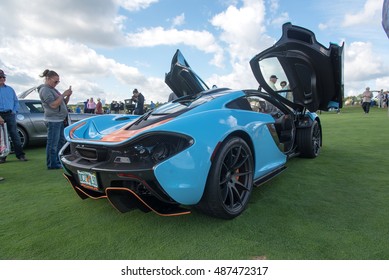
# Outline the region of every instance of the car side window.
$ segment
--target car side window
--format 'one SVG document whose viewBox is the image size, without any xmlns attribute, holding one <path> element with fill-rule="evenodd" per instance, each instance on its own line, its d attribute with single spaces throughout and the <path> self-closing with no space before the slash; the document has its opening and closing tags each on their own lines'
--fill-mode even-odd
<svg viewBox="0 0 389 280">
<path fill-rule="evenodd" d="M 252 109 L 247 99 L 243 97 L 241 97 L 231 102 L 226 105 L 227 108 L 235 109 L 239 109 L 244 110 L 251 111 Z"/>
<path fill-rule="evenodd" d="M 26 107 L 27 107 L 30 113 L 44 113 L 44 111 L 43 107 L 41 103 L 26 103 Z"/>
<path fill-rule="evenodd" d="M 247 99 L 251 107 L 252 111 L 257 112 L 263 113 L 267 113 L 269 106 L 268 101 L 265 100 L 265 99 L 255 96 L 250 96 L 252 97 L 248 97 Z"/>
<path fill-rule="evenodd" d="M 275 118 L 279 118 L 283 114 L 277 107 L 267 100 L 263 98 L 255 96 L 251 96 L 247 98 L 247 99 L 251 107 L 252 111 L 262 113 L 269 114 Z"/>
</svg>

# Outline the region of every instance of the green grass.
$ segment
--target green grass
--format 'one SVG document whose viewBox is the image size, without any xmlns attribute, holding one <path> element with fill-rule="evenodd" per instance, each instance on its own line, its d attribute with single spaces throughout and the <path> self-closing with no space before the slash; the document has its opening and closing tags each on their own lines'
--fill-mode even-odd
<svg viewBox="0 0 389 280">
<path fill-rule="evenodd" d="M 124 214 L 119 213 L 104 200 L 80 200 L 62 175 L 62 170 L 45 170 L 45 149 L 41 147 L 26 150 L 29 162 L 19 162 L 10 154 L 7 164 L 1 164 L 0 175 L 7 179 L 0 183 L 0 259 L 46 260 L 51 259 L 158 259 L 162 260 L 177 259 L 189 260 L 208 259 L 296 259 L 300 260 L 323 259 L 389 259 L 389 187 L 388 183 L 389 133 L 389 117 L 387 111 L 374 107 L 369 115 L 363 115 L 361 107 L 343 108 L 341 115 L 330 112 L 321 114 L 323 130 L 323 146 L 320 156 L 314 160 L 295 158 L 288 162 L 286 171 L 269 182 L 255 189 L 247 210 L 236 219 L 229 221 L 215 219 L 196 212 L 181 217 L 161 217 L 151 213 L 146 214 L 137 210 Z"/>
</svg>

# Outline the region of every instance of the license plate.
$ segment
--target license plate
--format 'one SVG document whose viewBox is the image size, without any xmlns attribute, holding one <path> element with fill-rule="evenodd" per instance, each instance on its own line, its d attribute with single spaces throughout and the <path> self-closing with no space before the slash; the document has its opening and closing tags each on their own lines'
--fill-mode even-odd
<svg viewBox="0 0 389 280">
<path fill-rule="evenodd" d="M 80 184 L 86 187 L 98 188 L 98 184 L 97 180 L 96 173 L 93 172 L 81 171 L 78 170 L 78 175 L 80 182 Z"/>
</svg>

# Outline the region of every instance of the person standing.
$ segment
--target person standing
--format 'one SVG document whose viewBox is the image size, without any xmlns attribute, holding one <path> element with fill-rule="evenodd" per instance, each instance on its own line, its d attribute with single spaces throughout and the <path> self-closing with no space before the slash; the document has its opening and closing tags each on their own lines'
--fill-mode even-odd
<svg viewBox="0 0 389 280">
<path fill-rule="evenodd" d="M 132 100 L 137 103 L 134 111 L 134 115 L 143 115 L 144 113 L 144 103 L 145 99 L 143 95 L 136 89 L 134 89 L 133 92 Z"/>
<path fill-rule="evenodd" d="M 97 100 L 95 112 L 97 114 L 103 114 L 103 110 L 102 103 L 100 98 L 97 98 Z"/>
<path fill-rule="evenodd" d="M 113 108 L 113 110 L 115 114 L 119 114 L 119 103 L 117 101 L 113 101 L 111 105 Z M 112 105 L 113 103 L 113 107 Z"/>
<path fill-rule="evenodd" d="M 384 108 L 384 102 L 385 96 L 382 88 L 378 93 L 377 95 L 378 103 L 378 107 L 380 108 Z"/>
<path fill-rule="evenodd" d="M 272 90 L 277 91 L 277 89 L 275 85 L 278 79 L 279 78 L 275 75 L 272 75 L 270 76 L 269 85 L 272 89 Z"/>
<path fill-rule="evenodd" d="M 1 122 L 6 123 L 9 135 L 12 141 L 16 157 L 21 161 L 27 161 L 21 142 L 17 129 L 16 114 L 19 108 L 19 104 L 18 99 L 15 92 L 13 88 L 5 84 L 6 76 L 3 70 L 0 69 L 0 112 Z M 0 157 L 0 164 L 6 162 L 6 157 Z"/>
<path fill-rule="evenodd" d="M 89 99 L 88 99 L 82 103 L 84 103 L 84 106 L 83 113 L 88 113 L 88 110 L 87 105 L 89 101 Z"/>
<path fill-rule="evenodd" d="M 366 87 L 366 90 L 363 92 L 362 97 L 362 107 L 366 115 L 367 114 L 368 114 L 370 110 L 371 101 L 373 97 L 373 96 L 372 92 L 371 92 L 369 87 Z"/>
<path fill-rule="evenodd" d="M 156 106 L 154 102 L 152 100 L 150 104 L 150 109 L 153 110 L 157 107 Z"/>
<path fill-rule="evenodd" d="M 87 104 L 88 113 L 93 114 L 95 113 L 96 105 L 96 104 L 93 99 L 94 98 L 90 98 Z"/>
<path fill-rule="evenodd" d="M 288 94 L 287 90 L 289 90 L 289 86 L 288 88 L 287 83 L 286 81 L 281 81 L 280 84 L 281 90 L 285 92 L 281 92 L 278 94 L 285 98 L 287 98 L 287 92 Z"/>
<path fill-rule="evenodd" d="M 58 74 L 55 71 L 46 69 L 40 76 L 45 78 L 45 83 L 39 86 L 38 89 L 39 94 L 44 110 L 44 115 L 48 130 L 46 150 L 46 164 L 48 169 L 59 169 L 61 166 L 58 155 L 60 150 L 66 142 L 64 135 L 65 122 L 68 117 L 67 105 L 72 94 L 71 86 L 61 94 L 55 87 L 61 82 Z"/>
<path fill-rule="evenodd" d="M 172 101 L 178 98 L 177 95 L 173 92 L 171 92 L 168 98 L 168 102 Z"/>
</svg>

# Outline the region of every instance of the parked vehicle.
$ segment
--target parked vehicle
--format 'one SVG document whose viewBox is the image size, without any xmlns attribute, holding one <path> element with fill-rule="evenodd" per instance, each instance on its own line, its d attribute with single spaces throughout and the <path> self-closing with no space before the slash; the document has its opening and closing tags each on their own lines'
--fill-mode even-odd
<svg viewBox="0 0 389 280">
<path fill-rule="evenodd" d="M 19 99 L 19 110 L 16 116 L 18 132 L 22 143 L 23 149 L 29 145 L 33 145 L 44 144 L 47 139 L 47 129 L 46 124 L 44 120 L 44 112 L 43 107 L 39 99 Z M 69 117 L 72 123 L 76 122 L 80 120 L 92 116 L 89 114 L 85 114 L 69 113 Z"/>
<path fill-rule="evenodd" d="M 59 154 L 66 176 L 74 189 L 82 199 L 90 197 L 94 199 L 107 198 L 115 208 L 122 212 L 137 208 L 145 212 L 152 211 L 161 215 L 177 215 L 190 213 L 192 208 L 196 208 L 209 215 L 225 219 L 231 219 L 241 214 L 247 206 L 254 185 L 260 185 L 283 171 L 289 158 L 296 156 L 314 158 L 318 156 L 322 145 L 322 130 L 321 121 L 315 111 L 342 106 L 343 88 L 343 76 L 342 65 L 343 47 L 331 43 L 329 49 L 317 42 L 314 33 L 309 30 L 288 23 L 284 25 L 282 37 L 275 45 L 255 56 L 249 63 L 261 89 L 233 90 L 226 88 L 209 88 L 191 68 L 178 49 L 172 60 L 170 72 L 166 74 L 165 81 L 178 98 L 141 116 L 127 115 L 120 116 L 104 115 L 83 120 L 65 129 L 65 136 L 68 142 Z M 276 74 L 286 80 L 289 86 L 287 90 L 274 90 L 268 83 L 270 74 Z M 283 96 L 285 92 L 291 95 L 289 99 Z"/>
</svg>

